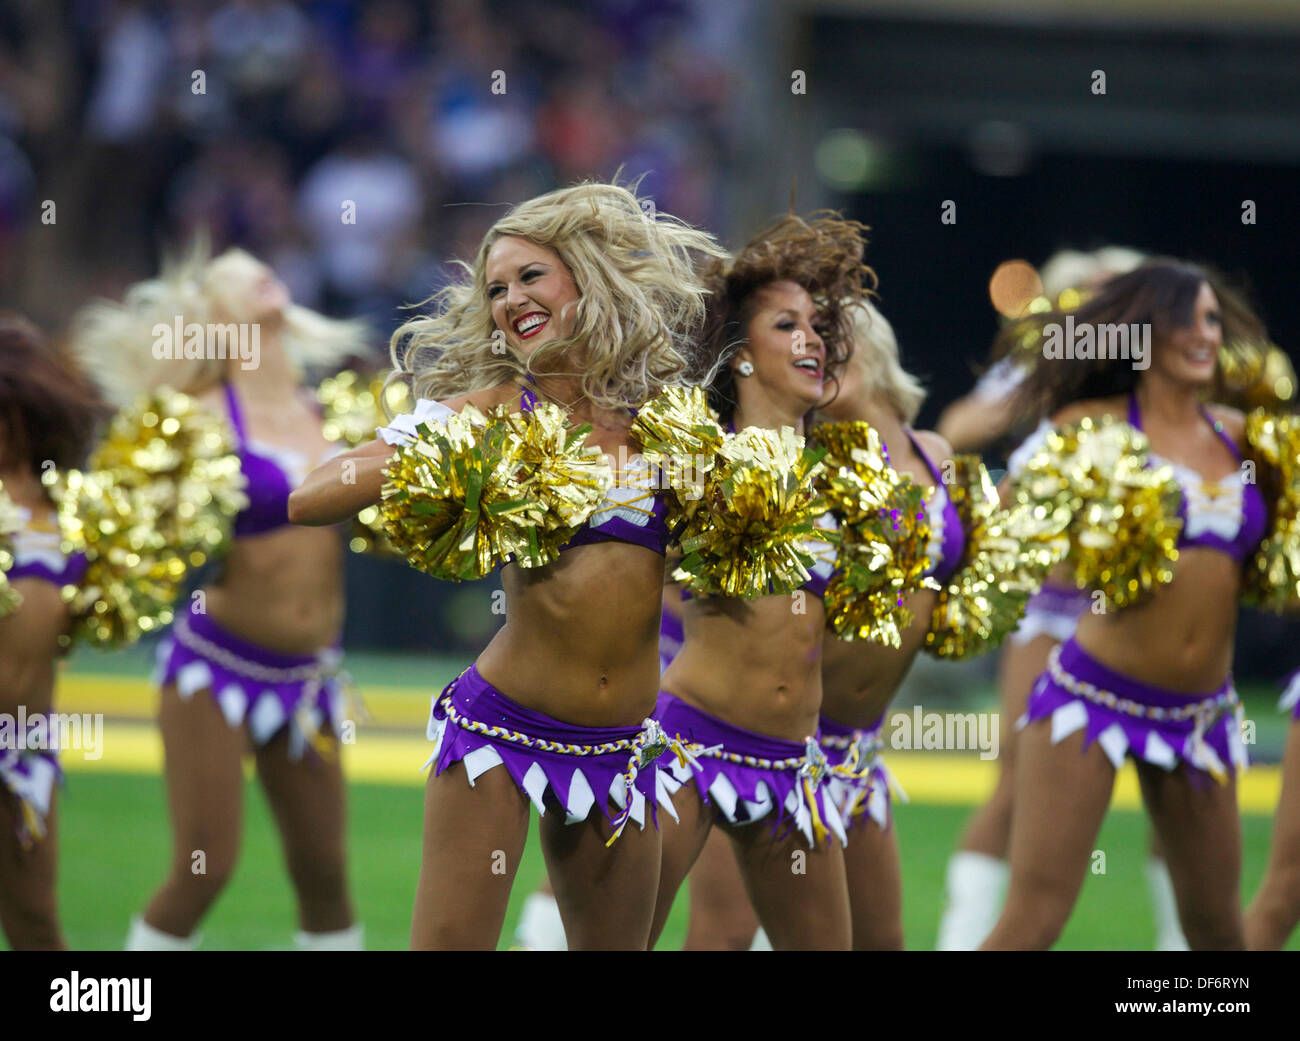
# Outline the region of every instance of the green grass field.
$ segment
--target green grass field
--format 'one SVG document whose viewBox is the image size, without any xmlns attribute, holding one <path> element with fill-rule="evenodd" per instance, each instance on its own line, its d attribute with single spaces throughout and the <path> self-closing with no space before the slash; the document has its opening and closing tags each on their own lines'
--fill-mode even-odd
<svg viewBox="0 0 1300 1041">
<path fill-rule="evenodd" d="M 60 902 L 68 943 L 79 950 L 120 948 L 130 915 L 140 908 L 161 878 L 169 854 L 163 789 L 159 776 L 104 774 L 74 776 L 62 805 Z M 350 788 L 350 867 L 353 892 L 371 949 L 405 948 L 408 937 L 411 905 L 419 866 L 422 792 L 418 787 L 353 784 Z M 268 949 L 289 947 L 294 925 L 292 897 L 267 807 L 256 784 L 248 783 L 245 842 L 235 876 L 203 928 L 205 949 Z M 1103 828 L 1097 848 L 1107 853 L 1107 874 L 1091 876 L 1059 946 L 1072 949 L 1149 949 L 1153 930 L 1142 870 L 1147 830 L 1140 814 L 1114 810 Z M 967 807 L 911 803 L 897 810 L 904 865 L 905 930 L 909 947 L 931 948 L 937 930 L 946 860 L 969 811 Z M 1252 893 L 1263 871 L 1271 822 L 1267 817 L 1247 816 L 1244 822 L 1245 851 L 1244 890 Z M 501 947 L 507 947 L 522 900 L 540 878 L 544 867 L 536 842 L 530 840 L 512 900 Z M 678 899 L 660 949 L 679 949 L 685 934 L 685 899 Z"/>
<path fill-rule="evenodd" d="M 66 937 L 74 949 L 115 949 L 123 942 L 129 918 L 140 909 L 165 872 L 169 845 L 162 780 L 156 772 L 78 769 L 72 763 L 61 799 L 59 900 Z M 372 950 L 406 947 L 414 888 L 419 868 L 422 790 L 417 772 L 407 782 L 391 784 L 349 779 L 349 864 L 352 892 Z M 266 803 L 257 785 L 249 780 L 245 797 L 245 834 L 236 875 L 202 928 L 205 949 L 270 949 L 290 947 L 295 924 L 292 896 Z M 1146 856 L 1146 825 L 1140 813 L 1115 808 L 1109 816 L 1096 847 L 1106 853 L 1106 874 L 1090 876 L 1059 947 L 1074 949 L 1150 949 L 1153 929 L 1142 867 Z M 971 810 L 970 797 L 947 798 L 914 792 L 912 803 L 895 807 L 904 866 L 904 910 L 907 945 L 912 948 L 932 948 L 940 914 L 946 861 Z M 426 706 L 428 691 L 458 663 L 362 658 L 356 670 L 363 685 L 372 676 L 409 689 L 412 717 Z M 1244 815 L 1243 901 L 1252 895 L 1264 869 L 1272 827 L 1271 813 L 1256 811 Z M 543 863 L 533 832 L 519 875 L 500 946 L 508 948 L 521 902 L 542 876 Z M 139 657 L 105 670 L 106 659 L 74 660 L 69 675 L 93 686 L 101 675 L 135 677 L 147 685 Z M 679 949 L 686 930 L 685 894 L 674 908 L 660 949 Z M 1274 715 L 1268 722 L 1268 746 L 1275 751 L 1285 724 Z M 408 724 L 403 741 L 420 733 Z M 1269 718 L 1263 706 L 1256 716 Z"/>
</svg>

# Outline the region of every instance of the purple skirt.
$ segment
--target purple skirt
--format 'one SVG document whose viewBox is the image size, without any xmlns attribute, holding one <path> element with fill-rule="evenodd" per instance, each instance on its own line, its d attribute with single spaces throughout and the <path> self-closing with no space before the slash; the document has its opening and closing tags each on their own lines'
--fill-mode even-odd
<svg viewBox="0 0 1300 1041">
<path fill-rule="evenodd" d="M 1072 636 L 1080 616 L 1090 608 L 1091 595 L 1072 586 L 1045 583 L 1038 592 L 1031 596 L 1026 605 L 1025 613 L 1017 629 L 1010 637 L 1012 643 L 1024 644 L 1041 635 L 1048 635 L 1059 643 L 1063 643 Z"/>
<path fill-rule="evenodd" d="M 829 790 L 846 828 L 851 831 L 855 821 L 865 813 L 885 832 L 889 829 L 891 821 L 891 788 L 906 803 L 906 794 L 888 769 L 881 754 L 884 744 L 881 736 L 884 714 L 866 729 L 858 729 L 844 725 L 822 714 L 820 718 L 820 744 L 832 769 L 839 768 L 850 774 L 833 773 L 828 782 Z"/>
<path fill-rule="evenodd" d="M 1293 720 L 1300 720 L 1300 670 L 1298 670 L 1287 679 L 1284 692 L 1279 701 L 1279 709 L 1291 712 Z"/>
<path fill-rule="evenodd" d="M 657 826 L 656 803 L 676 818 L 663 772 L 655 764 L 665 750 L 661 732 L 652 719 L 637 727 L 593 728 L 568 724 L 522 706 L 489 684 L 472 665 L 434 698 L 427 733 L 436 746 L 425 767 L 433 765 L 437 776 L 456 762 L 463 762 L 471 787 L 483 772 L 503 764 L 520 790 L 526 793 L 540 814 L 545 814 L 548 803 L 559 805 L 570 824 L 585 820 L 599 804 L 618 834 L 629 819 L 644 829 L 648 803 L 651 820 Z"/>
<path fill-rule="evenodd" d="M 233 728 L 246 723 L 255 745 L 264 745 L 285 728 L 290 727 L 290 755 L 297 760 L 308 745 L 327 755 L 332 742 L 321 731 L 326 722 L 336 735 L 344 717 L 343 675 L 339 672 L 342 657 L 337 648 L 325 648 L 313 655 L 284 654 L 252 644 L 219 627 L 205 614 L 188 613 L 179 615 L 168 636 L 159 644 L 155 682 L 159 687 L 174 683 L 182 699 L 188 699 L 201 690 L 208 690 Z"/>
<path fill-rule="evenodd" d="M 781 837 L 797 828 L 811 847 L 832 833 L 842 844 L 847 840 L 840 814 L 828 790 L 829 767 L 815 737 L 802 744 L 757 733 L 737 727 L 684 702 L 668 692 L 661 692 L 655 714 L 665 733 L 691 745 L 691 756 L 673 761 L 664 772 L 674 792 L 689 782 L 695 785 L 702 801 L 716 809 L 718 819 L 733 824 L 747 824 L 772 816 L 774 832 L 787 825 Z"/>
<path fill-rule="evenodd" d="M 23 848 L 28 849 L 45 837 L 46 825 L 54 789 L 63 783 L 63 772 L 58 760 L 57 747 L 0 747 L 0 785 L 17 799 L 20 810 L 16 833 Z M 52 732 L 49 723 L 41 727 L 42 716 L 30 716 L 26 728 L 30 736 L 40 727 L 45 736 L 40 743 L 49 744 L 48 735 Z"/>
<path fill-rule="evenodd" d="M 1041 719 L 1050 719 L 1052 742 L 1056 743 L 1078 730 L 1084 730 L 1084 748 L 1096 740 L 1117 770 L 1129 754 L 1170 771 L 1185 762 L 1193 779 L 1211 777 L 1225 783 L 1230 773 L 1248 766 L 1248 757 L 1241 733 L 1243 711 L 1230 679 L 1214 692 L 1201 696 L 1165 690 L 1117 673 L 1096 661 L 1071 639 L 1052 651 L 1047 671 L 1039 678 L 1031 693 L 1026 712 L 1017 723 L 1018 729 Z"/>
</svg>

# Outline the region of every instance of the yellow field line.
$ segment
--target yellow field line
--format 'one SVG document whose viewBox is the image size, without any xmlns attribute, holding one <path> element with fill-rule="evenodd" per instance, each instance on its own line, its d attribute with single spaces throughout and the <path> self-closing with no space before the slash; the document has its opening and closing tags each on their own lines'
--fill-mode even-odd
<svg viewBox="0 0 1300 1041">
<path fill-rule="evenodd" d="M 152 719 L 156 717 L 158 692 L 147 677 L 128 677 L 92 674 L 63 673 L 60 678 L 57 694 L 58 711 L 70 713 L 103 713 L 109 717 L 135 719 Z M 366 685 L 362 692 L 365 705 L 377 726 L 390 727 L 410 726 L 422 732 L 427 721 L 431 697 L 440 687 L 426 691 L 408 687 Z"/>
<path fill-rule="evenodd" d="M 885 758 L 913 803 L 978 806 L 988 797 L 996 781 L 996 763 L 973 756 L 934 752 L 896 752 Z M 355 743 L 343 746 L 344 770 L 351 781 L 358 782 L 417 786 L 425 782 L 421 768 L 432 748 L 422 734 L 369 733 L 360 728 Z M 157 730 L 153 725 L 110 719 L 105 722 L 101 758 L 88 759 L 75 749 L 63 753 L 63 765 L 70 772 L 160 773 L 163 763 L 163 746 Z M 1270 815 L 1275 811 L 1281 783 L 1281 772 L 1277 766 L 1265 765 L 1250 768 L 1238 783 L 1239 803 L 1243 813 Z M 1139 809 L 1141 805 L 1135 771 L 1130 762 L 1120 771 L 1112 805 L 1122 809 Z"/>
</svg>

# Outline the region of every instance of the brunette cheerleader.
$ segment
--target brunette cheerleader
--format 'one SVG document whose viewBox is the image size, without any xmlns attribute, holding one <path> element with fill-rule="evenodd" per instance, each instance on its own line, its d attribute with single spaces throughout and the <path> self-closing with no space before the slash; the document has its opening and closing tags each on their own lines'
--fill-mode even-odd
<svg viewBox="0 0 1300 1041">
<path fill-rule="evenodd" d="M 816 740 L 822 696 L 821 658 L 825 613 L 820 599 L 836 563 L 832 546 L 813 537 L 805 547 L 814 561 L 807 584 L 796 592 L 748 601 L 716 596 L 690 598 L 683 605 L 683 648 L 664 674 L 656 715 L 666 731 L 704 747 L 694 762 L 673 765 L 673 778 L 684 787 L 675 800 L 679 820 L 665 825 L 663 866 L 654 929 L 658 936 L 678 891 L 715 826 L 730 838 L 746 890 L 774 948 L 848 949 L 852 938 L 843 853 L 844 828 L 828 789 L 825 756 Z M 831 216 L 804 221 L 792 215 L 756 237 L 729 263 L 715 265 L 708 274 L 710 314 L 701 346 L 708 360 L 725 360 L 710 388 L 710 403 L 732 429 L 804 430 L 805 419 L 833 384 L 848 349 L 852 302 L 863 297 L 863 227 Z"/>
<path fill-rule="evenodd" d="M 51 465 L 61 470 L 82 465 L 103 407 L 90 383 L 57 362 L 33 325 L 15 315 L 0 315 L 0 572 L 0 658 L 0 705 L 7 740 L 0 742 L 0 924 L 12 949 L 64 949 L 56 902 L 57 833 L 56 790 L 62 779 L 53 713 L 58 662 L 72 619 L 61 587 L 77 582 L 86 565 L 83 557 L 65 555 L 55 509 L 42 479 Z M 19 736 L 16 727 L 25 719 L 25 732 Z"/>
<path fill-rule="evenodd" d="M 1012 459 L 1012 474 L 1026 471 L 1053 485 L 1062 453 L 1119 452 L 1111 469 L 1124 466 L 1132 494 L 1146 494 L 1145 529 L 1130 534 L 1138 555 L 1125 560 L 1118 582 L 1096 567 L 1108 609 L 1081 615 L 1074 635 L 1055 651 L 1030 696 L 1018 745 L 1010 845 L 1011 876 L 1006 904 L 985 948 L 1039 948 L 1053 945 L 1076 900 L 1120 763 L 1134 757 L 1146 806 L 1167 858 L 1184 932 L 1192 948 L 1239 948 L 1244 940 L 1238 893 L 1241 847 L 1234 774 L 1246 761 L 1230 670 L 1238 595 L 1267 523 L 1265 498 L 1241 465 L 1246 429 L 1240 412 L 1202 403 L 1213 384 L 1226 315 L 1252 323 L 1254 318 L 1198 266 L 1162 259 L 1112 280 L 1076 312 L 1074 328 L 1112 328 L 1117 323 L 1152 330 L 1145 356 L 1042 360 L 1023 386 L 1027 404 L 1053 417 Z M 1081 561 L 1101 543 L 1089 531 L 1072 552 Z M 1153 505 L 1172 496 L 1179 503 L 1176 524 Z M 1137 523 L 1138 511 L 1126 508 L 1119 523 Z M 1039 322 L 1060 322 L 1060 314 L 1047 314 Z M 1145 458 L 1156 473 L 1137 466 Z"/>
</svg>

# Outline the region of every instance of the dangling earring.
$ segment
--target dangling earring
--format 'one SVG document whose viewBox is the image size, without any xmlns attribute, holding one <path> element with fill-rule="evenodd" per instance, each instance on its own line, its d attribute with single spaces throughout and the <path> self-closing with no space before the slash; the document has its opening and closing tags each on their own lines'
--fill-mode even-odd
<svg viewBox="0 0 1300 1041">
<path fill-rule="evenodd" d="M 740 362 L 737 368 L 738 374 L 743 377 L 747 377 L 753 374 L 754 370 L 753 364 L 747 360 L 745 360 Z"/>
</svg>

